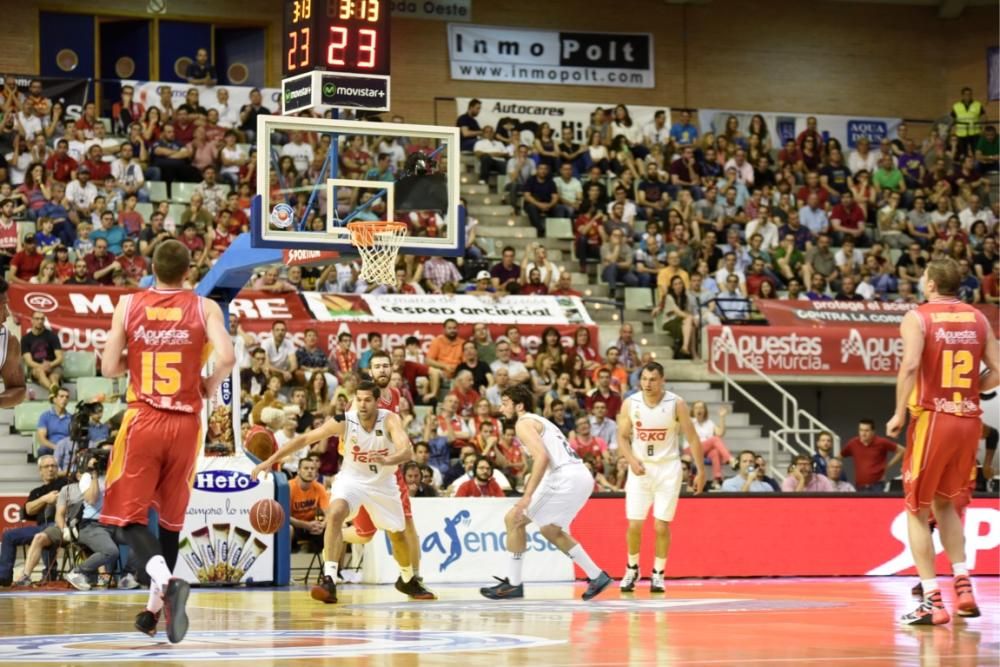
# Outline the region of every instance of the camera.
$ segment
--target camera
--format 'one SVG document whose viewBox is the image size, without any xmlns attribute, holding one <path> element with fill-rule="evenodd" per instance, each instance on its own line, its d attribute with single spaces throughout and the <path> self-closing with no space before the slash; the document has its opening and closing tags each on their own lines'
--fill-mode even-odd
<svg viewBox="0 0 1000 667">
<path fill-rule="evenodd" d="M 77 411 L 73 416 L 70 425 L 70 439 L 75 443 L 81 444 L 86 447 L 89 443 L 90 421 L 91 416 L 104 407 L 99 403 L 80 403 L 77 407 Z"/>
<path fill-rule="evenodd" d="M 91 449 L 80 449 L 76 456 L 76 464 L 75 469 L 81 473 L 88 472 L 95 476 L 99 477 L 104 476 L 107 470 L 110 458 L 110 450 L 103 448 L 95 448 Z"/>
</svg>

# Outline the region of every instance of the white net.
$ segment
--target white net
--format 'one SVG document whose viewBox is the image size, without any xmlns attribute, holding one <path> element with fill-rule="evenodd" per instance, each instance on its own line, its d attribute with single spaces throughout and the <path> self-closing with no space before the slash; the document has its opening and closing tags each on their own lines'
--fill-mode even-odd
<svg viewBox="0 0 1000 667">
<path fill-rule="evenodd" d="M 407 233 L 407 225 L 403 223 L 365 221 L 348 223 L 353 242 L 361 256 L 362 264 L 360 278 L 367 282 L 388 285 L 395 285 L 395 265 L 399 250 Z"/>
</svg>

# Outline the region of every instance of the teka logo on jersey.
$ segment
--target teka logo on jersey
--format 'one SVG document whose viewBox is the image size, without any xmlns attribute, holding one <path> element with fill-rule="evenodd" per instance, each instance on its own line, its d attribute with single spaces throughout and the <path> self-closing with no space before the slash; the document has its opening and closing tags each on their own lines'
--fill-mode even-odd
<svg viewBox="0 0 1000 667">
<path fill-rule="evenodd" d="M 667 429 L 659 428 L 642 428 L 642 422 L 636 421 L 635 428 L 638 440 L 650 442 L 665 442 L 667 435 Z"/>
<path fill-rule="evenodd" d="M 252 478 L 249 474 L 238 471 L 210 470 L 196 473 L 194 488 L 197 490 L 216 493 L 236 492 L 250 489 L 256 487 L 260 482 Z"/>
<path fill-rule="evenodd" d="M 846 364 L 854 357 L 859 357 L 866 371 L 888 372 L 897 371 L 901 360 L 903 343 L 901 338 L 880 338 L 872 336 L 865 338 L 857 329 L 851 328 L 847 337 L 841 341 L 841 363 Z"/>
</svg>

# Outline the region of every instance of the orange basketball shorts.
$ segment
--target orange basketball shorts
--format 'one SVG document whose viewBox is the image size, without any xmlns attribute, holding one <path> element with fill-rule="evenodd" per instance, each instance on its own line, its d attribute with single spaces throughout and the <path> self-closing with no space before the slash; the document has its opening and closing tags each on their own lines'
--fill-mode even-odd
<svg viewBox="0 0 1000 667">
<path fill-rule="evenodd" d="M 362 506 L 357 513 L 353 521 L 353 526 L 358 537 L 366 538 L 372 536 L 376 533 L 376 528 L 366 509 Z M 402 467 L 397 469 L 396 476 L 404 512 L 404 517 L 408 519 L 412 517 L 412 509 L 407 487 L 402 472 Z"/>
<path fill-rule="evenodd" d="M 198 415 L 154 409 L 150 406 L 140 405 L 127 408 L 113 447 L 107 474 L 106 491 L 100 521 L 105 524 L 119 526 L 148 523 L 148 512 L 151 507 L 158 511 L 160 526 L 178 532 L 183 526 L 195 473 L 197 457 L 202 445 L 201 420 Z"/>
<path fill-rule="evenodd" d="M 908 511 L 915 512 L 929 507 L 937 496 L 959 501 L 968 493 L 970 474 L 975 465 L 978 444 L 981 434 L 981 420 L 977 417 L 963 417 L 937 412 L 923 410 L 913 415 L 909 425 L 907 437 L 908 445 L 904 456 L 903 471 L 905 502 Z"/>
</svg>

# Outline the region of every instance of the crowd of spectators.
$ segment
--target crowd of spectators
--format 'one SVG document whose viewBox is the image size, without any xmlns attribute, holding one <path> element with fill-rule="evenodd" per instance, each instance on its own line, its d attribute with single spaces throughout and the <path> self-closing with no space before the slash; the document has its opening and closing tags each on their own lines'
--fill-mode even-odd
<svg viewBox="0 0 1000 667">
<path fill-rule="evenodd" d="M 521 208 L 544 237 L 547 217 L 571 218 L 576 232 L 575 253 L 582 272 L 588 263 L 599 263 L 601 278 L 610 286 L 655 286 L 657 309 L 685 354 L 691 354 L 691 335 L 698 322 L 745 319 L 751 311 L 746 299 L 877 300 L 913 301 L 919 298 L 920 269 L 931 259 L 950 255 L 961 263 L 966 276 L 959 296 L 968 303 L 999 303 L 997 236 L 998 199 L 987 174 L 997 171 L 1000 146 L 995 125 L 984 125 L 977 114 L 971 123 L 961 110 L 974 103 L 971 90 L 964 89 L 949 131 L 935 127 L 924 137 L 914 137 L 905 122 L 875 146 L 865 136 L 845 147 L 811 116 L 797 137 L 778 138 L 759 113 L 745 123 L 730 115 L 721 132 L 699 127 L 689 110 L 676 111 L 673 124 L 661 110 L 646 122 L 632 118 L 626 105 L 596 109 L 579 141 L 572 121 L 559 128 L 504 117 L 495 127 L 478 125 L 481 103 L 475 99 L 458 119 L 465 149 L 477 157 L 481 183 L 495 173 L 506 173 L 509 202 Z"/>
<path fill-rule="evenodd" d="M 536 411 L 555 423 L 594 475 L 594 492 L 622 492 L 629 468 L 619 454 L 616 419 L 624 398 L 638 390 L 638 373 L 648 358 L 634 340 L 632 324 L 622 325 L 618 338 L 598 357 L 590 347 L 586 328 L 579 329 L 571 342 L 550 327 L 531 350 L 515 325 L 494 340 L 485 324 L 474 325 L 465 339 L 456 320 L 448 320 L 425 352 L 417 338 L 411 337 L 398 347 L 385 349 L 381 333 L 368 334 L 364 353 L 358 354 L 352 334 L 341 333 L 335 352 L 324 360 L 315 356 L 316 332 L 307 330 L 303 345 L 297 345 L 279 321 L 261 346 L 249 349 L 241 374 L 244 442 L 251 429 L 261 424 L 275 434 L 278 445 L 329 418 L 338 418 L 347 410 L 374 354 L 388 354 L 392 364 L 391 386 L 401 391 L 400 415 L 414 446 L 415 460 L 404 469 L 412 496 L 499 496 L 522 489 L 531 462 L 499 410 L 501 391 L 515 383 L 528 383 L 536 398 Z M 858 437 L 845 444 L 840 455 L 855 458 L 855 486 L 844 480 L 843 460 L 834 456 L 832 435 L 820 435 L 816 457 L 791 466 L 782 485 L 767 476 L 767 462 L 755 451 L 733 455 L 725 445 L 727 407 L 721 406 L 713 417 L 706 402 L 694 401 L 691 410 L 705 456 L 712 470 L 711 490 L 760 491 L 882 491 L 903 450 L 897 443 L 875 436 L 871 421 L 861 422 Z M 328 485 L 339 468 L 340 456 L 335 438 L 283 462 L 282 469 L 291 477 L 302 474 L 304 460 L 315 460 L 318 480 Z M 310 489 L 314 480 L 312 466 L 306 468 Z M 682 457 L 690 462 L 690 451 L 685 445 Z"/>
</svg>

